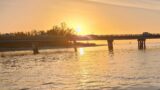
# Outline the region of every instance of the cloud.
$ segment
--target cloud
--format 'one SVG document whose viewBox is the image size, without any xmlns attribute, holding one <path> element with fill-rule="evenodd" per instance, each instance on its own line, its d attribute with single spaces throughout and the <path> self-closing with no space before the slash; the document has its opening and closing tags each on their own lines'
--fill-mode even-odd
<svg viewBox="0 0 160 90">
<path fill-rule="evenodd" d="M 145 9 L 156 10 L 160 10 L 160 0 L 85 0 L 91 3 L 104 4 L 109 5 L 113 5 L 125 7 L 138 8 Z"/>
</svg>

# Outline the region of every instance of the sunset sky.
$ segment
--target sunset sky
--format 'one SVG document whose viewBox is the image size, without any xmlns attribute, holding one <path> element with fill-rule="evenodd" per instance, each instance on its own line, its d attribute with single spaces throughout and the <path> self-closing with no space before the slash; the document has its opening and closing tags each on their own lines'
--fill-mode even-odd
<svg viewBox="0 0 160 90">
<path fill-rule="evenodd" d="M 23 31 L 40 30 L 46 30 L 52 28 L 53 25 L 58 25 L 62 22 L 66 22 L 69 26 L 80 30 L 79 34 L 124 34 L 133 33 L 133 34 L 145 32 L 158 33 L 160 33 L 160 0 L 0 0 L 0 32 L 2 33 L 13 32 Z"/>
</svg>

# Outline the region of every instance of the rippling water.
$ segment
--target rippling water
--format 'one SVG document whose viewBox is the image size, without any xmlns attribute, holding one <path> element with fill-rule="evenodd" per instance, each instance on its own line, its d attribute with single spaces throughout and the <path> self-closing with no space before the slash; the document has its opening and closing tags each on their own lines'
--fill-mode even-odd
<svg viewBox="0 0 160 90">
<path fill-rule="evenodd" d="M 39 55 L 32 55 L 32 52 L 28 51 L 10 52 L 1 53 L 0 64 L 0 90 L 90 90 L 88 89 L 95 90 L 153 90 L 160 90 L 160 44 L 148 44 L 147 49 L 145 50 L 138 50 L 137 45 L 133 44 L 124 44 L 119 45 L 115 45 L 113 52 L 109 52 L 106 46 L 96 47 L 79 48 L 76 54 L 73 49 L 58 49 L 42 50 Z"/>
</svg>

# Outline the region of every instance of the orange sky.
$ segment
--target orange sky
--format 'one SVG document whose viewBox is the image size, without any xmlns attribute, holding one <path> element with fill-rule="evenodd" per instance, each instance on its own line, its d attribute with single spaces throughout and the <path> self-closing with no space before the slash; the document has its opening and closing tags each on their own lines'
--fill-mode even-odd
<svg viewBox="0 0 160 90">
<path fill-rule="evenodd" d="M 0 12 L 1 10 L 0 19 L 0 32 L 3 33 L 9 32 L 26 31 L 30 31 L 35 29 L 38 30 L 46 30 L 52 28 L 53 25 L 57 25 L 61 23 L 61 22 L 65 22 L 71 27 L 80 29 L 79 35 L 80 34 L 118 34 L 137 33 L 141 33 L 145 31 L 153 33 L 160 33 L 160 25 L 159 27 L 160 19 L 160 1 L 156 0 L 102 0 L 1 0 L 0 3 Z"/>
</svg>

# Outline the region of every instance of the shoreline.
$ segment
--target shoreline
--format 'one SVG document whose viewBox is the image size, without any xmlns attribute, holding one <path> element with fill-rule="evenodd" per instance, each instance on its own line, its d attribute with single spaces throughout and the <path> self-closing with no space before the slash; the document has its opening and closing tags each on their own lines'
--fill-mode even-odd
<svg viewBox="0 0 160 90">
<path fill-rule="evenodd" d="M 32 52 L 33 48 L 0 48 L 0 52 L 4 52 L 15 51 L 24 51 L 31 50 Z M 47 47 L 41 47 L 37 48 L 40 50 L 51 49 L 61 49 L 70 48 L 74 48 L 74 46 L 49 46 Z M 81 45 L 77 46 L 77 48 L 86 47 L 95 47 L 102 46 L 106 46 L 106 44 L 102 44 L 100 45 Z"/>
</svg>

